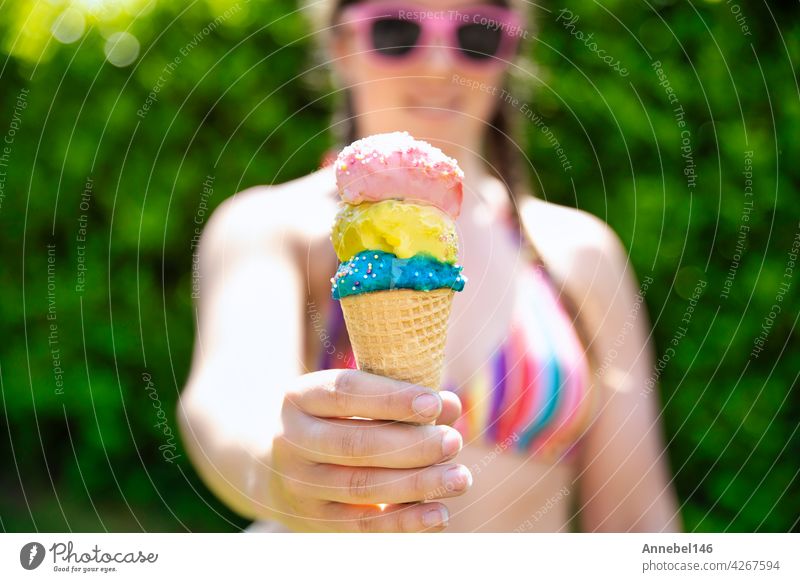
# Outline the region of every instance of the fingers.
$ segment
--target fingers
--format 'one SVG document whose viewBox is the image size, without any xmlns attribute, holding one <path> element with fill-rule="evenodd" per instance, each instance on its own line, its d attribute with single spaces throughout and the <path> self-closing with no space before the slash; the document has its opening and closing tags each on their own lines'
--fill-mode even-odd
<svg viewBox="0 0 800 582">
<path fill-rule="evenodd" d="M 312 466 L 306 473 L 302 483 L 297 483 L 298 494 L 319 499 L 351 504 L 404 503 L 458 496 L 466 492 L 472 483 L 472 475 L 465 466 L 456 464 L 445 464 L 419 469 L 395 469 L 360 467 L 348 467 L 326 464 Z"/>
<path fill-rule="evenodd" d="M 456 393 L 448 391 L 441 391 L 438 393 L 442 401 L 442 411 L 440 415 L 436 420 L 436 424 L 452 425 L 462 414 L 462 410 L 461 401 Z"/>
<path fill-rule="evenodd" d="M 433 532 L 443 530 L 447 525 L 449 513 L 446 507 L 442 504 L 433 502 L 428 503 L 389 505 L 382 508 L 374 505 L 350 505 L 333 502 L 324 506 L 323 513 L 328 527 L 334 531 L 372 533 L 397 532 Z"/>
<path fill-rule="evenodd" d="M 451 427 L 442 425 L 412 425 L 399 422 L 347 419 L 318 419 L 297 411 L 286 411 L 282 443 L 307 461 L 359 467 L 414 468 L 437 464 L 452 457 L 460 451 L 463 443 L 460 433 Z"/>
<path fill-rule="evenodd" d="M 427 388 L 356 370 L 323 370 L 302 376 L 298 384 L 287 393 L 287 399 L 309 415 L 330 418 L 355 417 L 422 423 L 429 423 L 440 415 L 443 407 L 442 398 L 434 391 Z"/>
</svg>

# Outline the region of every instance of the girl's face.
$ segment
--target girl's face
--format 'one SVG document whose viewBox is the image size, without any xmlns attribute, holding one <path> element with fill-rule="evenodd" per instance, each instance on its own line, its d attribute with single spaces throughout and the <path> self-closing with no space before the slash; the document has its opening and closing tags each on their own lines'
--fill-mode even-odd
<svg viewBox="0 0 800 582">
<path fill-rule="evenodd" d="M 503 76 L 508 67 L 507 63 L 490 58 L 491 66 L 481 66 L 454 53 L 451 47 L 460 43 L 447 32 L 447 25 L 441 22 L 427 31 L 410 58 L 392 58 L 376 54 L 373 40 L 375 15 L 358 15 L 336 29 L 332 48 L 335 68 L 346 89 L 350 90 L 360 136 L 405 129 L 414 136 L 433 142 L 443 150 L 452 152 L 460 146 L 477 150 L 489 122 L 502 97 Z M 424 16 L 416 22 L 424 28 L 428 19 L 456 22 L 476 19 L 469 9 L 486 4 L 486 0 L 418 0 L 404 4 L 408 11 L 417 11 Z M 405 0 L 368 0 L 360 5 L 391 7 L 397 13 L 398 3 Z M 389 42 L 398 37 L 397 29 L 384 33 Z M 497 20 L 488 26 L 501 28 Z M 406 44 L 404 39 L 394 45 Z M 457 16 L 455 10 L 465 10 Z M 507 61 L 511 56 L 500 55 Z M 509 31 L 512 26 L 504 24 Z"/>
</svg>

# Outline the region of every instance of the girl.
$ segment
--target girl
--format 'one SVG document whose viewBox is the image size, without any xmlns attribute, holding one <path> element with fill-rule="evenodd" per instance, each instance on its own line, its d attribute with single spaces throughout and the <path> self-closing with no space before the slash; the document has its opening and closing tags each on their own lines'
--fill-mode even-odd
<svg viewBox="0 0 800 582">
<path fill-rule="evenodd" d="M 210 488 L 234 510 L 254 520 L 252 531 L 569 531 L 675 531 L 681 527 L 662 442 L 657 396 L 650 380 L 653 357 L 640 289 L 618 238 L 603 221 L 580 211 L 548 203 L 528 194 L 518 172 L 520 151 L 507 134 L 510 116 L 522 116 L 506 88 L 507 77 L 521 42 L 530 35 L 521 6 L 483 0 L 331 1 L 323 5 L 322 39 L 347 105 L 336 126 L 344 133 L 341 145 L 371 134 L 405 130 L 456 158 L 465 175 L 463 209 L 457 222 L 467 287 L 453 299 L 443 389 L 439 392 L 356 371 L 338 303 L 330 299 L 330 278 L 338 265 L 328 236 L 338 201 L 331 165 L 284 185 L 254 187 L 224 202 L 211 218 L 201 241 L 197 343 L 191 374 L 177 409 L 188 454 Z"/>
</svg>

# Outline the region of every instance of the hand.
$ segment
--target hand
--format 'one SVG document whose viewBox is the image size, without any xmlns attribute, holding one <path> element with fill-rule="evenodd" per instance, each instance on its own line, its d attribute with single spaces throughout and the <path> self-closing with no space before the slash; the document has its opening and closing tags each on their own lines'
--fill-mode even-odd
<svg viewBox="0 0 800 582">
<path fill-rule="evenodd" d="M 450 463 L 438 464 L 453 458 L 462 448 L 462 440 L 458 431 L 445 425 L 458 419 L 461 410 L 459 398 L 452 392 L 436 392 L 430 389 L 355 370 L 324 370 L 300 376 L 296 385 L 286 393 L 281 413 L 282 429 L 273 439 L 270 483 L 273 512 L 285 525 L 300 531 L 386 532 L 440 531 L 447 526 L 448 509 L 440 502 L 420 502 L 464 494 L 473 481 L 466 466 Z"/>
</svg>

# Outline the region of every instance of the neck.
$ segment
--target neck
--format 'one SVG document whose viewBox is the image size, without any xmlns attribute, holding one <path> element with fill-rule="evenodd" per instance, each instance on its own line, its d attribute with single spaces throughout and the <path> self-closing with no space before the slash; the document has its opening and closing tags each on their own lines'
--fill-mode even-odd
<svg viewBox="0 0 800 582">
<path fill-rule="evenodd" d="M 469 215 L 474 210 L 485 203 L 483 196 L 483 185 L 488 174 L 486 163 L 480 156 L 481 150 L 479 146 L 466 147 L 458 146 L 454 147 L 451 146 L 445 153 L 456 160 L 464 173 L 462 215 Z"/>
</svg>

